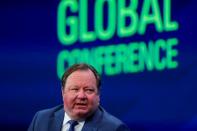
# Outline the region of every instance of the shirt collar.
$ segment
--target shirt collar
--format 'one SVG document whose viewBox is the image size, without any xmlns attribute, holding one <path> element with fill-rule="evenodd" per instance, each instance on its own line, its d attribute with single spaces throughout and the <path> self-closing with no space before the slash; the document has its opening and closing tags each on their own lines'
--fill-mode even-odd
<svg viewBox="0 0 197 131">
<path fill-rule="evenodd" d="M 65 111 L 64 116 L 63 125 L 67 124 L 68 121 L 71 120 L 71 119 Z M 86 120 L 81 120 L 83 121 L 79 121 L 77 122 L 81 125 L 84 125 L 85 121 Z"/>
</svg>

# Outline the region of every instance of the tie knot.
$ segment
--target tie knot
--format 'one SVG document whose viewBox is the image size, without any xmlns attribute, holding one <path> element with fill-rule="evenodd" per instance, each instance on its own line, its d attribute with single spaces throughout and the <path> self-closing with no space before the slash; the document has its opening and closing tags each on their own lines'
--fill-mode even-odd
<svg viewBox="0 0 197 131">
<path fill-rule="evenodd" d="M 68 122 L 69 124 L 74 126 L 78 124 L 78 122 L 74 120 L 69 120 Z"/>
<path fill-rule="evenodd" d="M 78 124 L 78 122 L 74 120 L 69 120 L 68 122 L 70 125 L 69 131 L 74 131 L 74 127 Z"/>
</svg>

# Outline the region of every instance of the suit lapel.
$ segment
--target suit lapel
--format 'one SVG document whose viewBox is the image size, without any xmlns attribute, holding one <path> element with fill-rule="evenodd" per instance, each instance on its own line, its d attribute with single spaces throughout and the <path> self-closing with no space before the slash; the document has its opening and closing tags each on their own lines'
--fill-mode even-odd
<svg viewBox="0 0 197 131">
<path fill-rule="evenodd" d="M 91 117 L 87 118 L 84 125 L 82 129 L 82 131 L 98 131 L 98 128 L 103 116 L 103 110 L 100 106 L 96 111 Z M 61 131 L 62 127 L 62 125 L 64 118 L 64 110 L 63 108 L 54 113 L 53 117 L 52 115 L 49 123 L 49 131 Z"/>
<path fill-rule="evenodd" d="M 93 124 L 88 122 L 86 123 L 85 121 L 84 127 L 83 125 L 82 131 L 98 131 L 98 128 L 96 124 Z"/>
<path fill-rule="evenodd" d="M 53 117 L 52 115 L 49 125 L 49 131 L 61 131 L 63 121 L 64 117 L 64 109 L 63 108 L 61 109 L 56 112 L 55 113 Z"/>
<path fill-rule="evenodd" d="M 82 129 L 82 131 L 98 131 L 98 129 L 101 119 L 102 121 L 103 113 L 101 107 L 99 107 L 96 111 L 91 117 L 87 118 L 84 125 Z"/>
</svg>

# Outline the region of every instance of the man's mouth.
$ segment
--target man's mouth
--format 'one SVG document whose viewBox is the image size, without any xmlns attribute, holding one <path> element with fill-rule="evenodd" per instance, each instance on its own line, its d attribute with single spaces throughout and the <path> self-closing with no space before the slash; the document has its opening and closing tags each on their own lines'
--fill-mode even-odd
<svg viewBox="0 0 197 131">
<path fill-rule="evenodd" d="M 74 105 L 78 108 L 83 109 L 87 107 L 87 104 L 85 103 L 77 103 Z"/>
</svg>

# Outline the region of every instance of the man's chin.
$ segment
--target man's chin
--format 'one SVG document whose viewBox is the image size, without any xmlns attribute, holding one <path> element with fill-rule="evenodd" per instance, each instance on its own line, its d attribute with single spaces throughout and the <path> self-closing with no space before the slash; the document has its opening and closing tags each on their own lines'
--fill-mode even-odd
<svg viewBox="0 0 197 131">
<path fill-rule="evenodd" d="M 88 114 L 88 110 L 84 109 L 77 109 L 75 112 L 75 114 L 83 115 Z"/>
<path fill-rule="evenodd" d="M 77 109 L 76 111 L 75 109 L 75 116 L 80 119 L 82 119 L 80 118 L 84 119 L 90 115 L 88 114 L 90 114 L 88 110 L 81 109 Z"/>
</svg>

